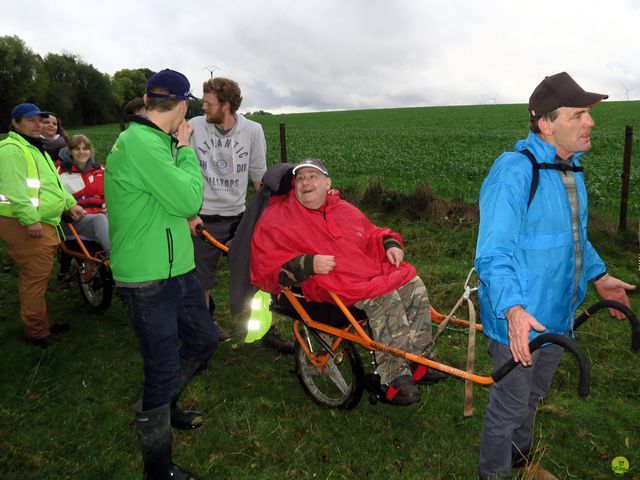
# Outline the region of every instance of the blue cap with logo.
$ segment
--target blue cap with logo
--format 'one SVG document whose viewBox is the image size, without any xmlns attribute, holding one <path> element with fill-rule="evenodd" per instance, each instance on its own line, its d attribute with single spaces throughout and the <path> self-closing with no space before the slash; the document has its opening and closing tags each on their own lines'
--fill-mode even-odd
<svg viewBox="0 0 640 480">
<path fill-rule="evenodd" d="M 31 117 L 37 115 L 41 116 L 43 118 L 48 118 L 49 114 L 40 110 L 39 107 L 32 103 L 21 103 L 13 108 L 11 112 L 11 120 L 16 119 L 24 117 Z"/>
<path fill-rule="evenodd" d="M 182 100 L 197 99 L 190 93 L 190 84 L 186 76 L 179 72 L 169 69 L 165 69 L 158 72 L 149 78 L 147 82 L 147 97 Z M 169 93 L 165 93 L 151 92 L 155 88 L 167 89 Z"/>
</svg>

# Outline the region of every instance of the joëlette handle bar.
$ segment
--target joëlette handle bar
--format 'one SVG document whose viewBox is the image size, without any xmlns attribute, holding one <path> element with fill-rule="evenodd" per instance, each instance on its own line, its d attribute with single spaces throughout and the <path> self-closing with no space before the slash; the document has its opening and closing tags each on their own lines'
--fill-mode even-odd
<svg viewBox="0 0 640 480">
<path fill-rule="evenodd" d="M 217 247 L 224 252 L 227 253 L 229 252 L 229 247 L 223 244 L 214 238 L 202 225 L 199 224 L 195 226 L 196 233 L 204 240 L 212 244 Z"/>
<path fill-rule="evenodd" d="M 588 307 L 586 311 L 576 318 L 574 325 L 574 329 L 576 329 L 586 321 L 591 315 L 604 308 L 610 308 L 618 310 L 625 315 L 631 324 L 632 334 L 632 339 L 631 346 L 632 350 L 636 351 L 640 349 L 640 322 L 632 310 L 624 304 L 610 300 L 601 300 Z"/>
<path fill-rule="evenodd" d="M 589 394 L 590 372 L 585 353 L 572 338 L 563 335 L 552 333 L 547 333 L 539 336 L 529 343 L 530 352 L 532 353 L 544 344 L 551 343 L 561 346 L 566 350 L 573 354 L 578 364 L 580 374 L 578 392 L 580 396 L 585 397 Z M 518 365 L 512 358 L 493 373 L 492 377 L 495 383 L 499 381 Z"/>
</svg>

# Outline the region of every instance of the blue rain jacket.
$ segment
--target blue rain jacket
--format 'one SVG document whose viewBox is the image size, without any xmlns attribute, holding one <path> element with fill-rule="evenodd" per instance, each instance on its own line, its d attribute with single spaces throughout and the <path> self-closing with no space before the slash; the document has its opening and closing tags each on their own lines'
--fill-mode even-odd
<svg viewBox="0 0 640 480">
<path fill-rule="evenodd" d="M 505 345 L 509 345 L 507 321 L 505 315 L 509 308 L 520 305 L 546 327 L 546 332 L 563 334 L 572 330 L 575 311 L 584 299 L 588 282 L 606 272 L 605 265 L 587 238 L 587 196 L 583 174 L 575 173 L 580 212 L 579 236 L 582 253 L 582 267 L 575 297 L 574 292 L 576 262 L 569 199 L 558 170 L 540 170 L 539 184 L 531 205 L 527 208 L 532 179 L 532 166 L 527 157 L 519 152 L 526 148 L 536 157 L 539 163 L 554 163 L 556 156 L 556 147 L 545 142 L 534 133 L 530 133 L 527 139 L 516 142 L 515 152 L 504 152 L 494 163 L 481 188 L 479 201 L 480 211 L 480 223 L 475 265 L 480 280 L 479 295 L 480 310 L 484 332 L 487 336 Z M 572 163 L 579 166 L 578 159 L 583 153 L 576 153 L 572 158 Z M 530 341 L 541 333 L 531 330 Z"/>
</svg>

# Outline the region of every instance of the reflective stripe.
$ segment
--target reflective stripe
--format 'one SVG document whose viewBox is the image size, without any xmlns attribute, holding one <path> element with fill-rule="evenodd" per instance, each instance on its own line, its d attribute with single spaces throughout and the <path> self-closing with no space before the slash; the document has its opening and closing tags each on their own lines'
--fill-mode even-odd
<svg viewBox="0 0 640 480">
<path fill-rule="evenodd" d="M 23 152 L 27 170 L 27 177 L 25 181 L 30 202 L 33 207 L 38 208 L 40 204 L 39 198 L 41 183 L 39 179 L 38 171 L 35 158 L 32 153 L 26 145 L 18 140 L 12 137 L 10 132 L 9 136 L 0 142 L 0 146 L 11 144 L 17 146 Z M 11 206 L 11 201 L 4 195 L 0 193 L 0 215 L 13 217 L 13 210 Z"/>
</svg>

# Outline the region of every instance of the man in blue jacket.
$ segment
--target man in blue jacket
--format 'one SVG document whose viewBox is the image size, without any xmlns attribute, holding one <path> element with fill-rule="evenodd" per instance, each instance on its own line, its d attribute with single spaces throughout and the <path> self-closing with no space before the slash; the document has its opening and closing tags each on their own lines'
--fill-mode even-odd
<svg viewBox="0 0 640 480">
<path fill-rule="evenodd" d="M 516 143 L 514 152 L 504 153 L 496 160 L 482 186 L 480 194 L 480 225 L 475 264 L 480 280 L 479 299 L 484 331 L 489 338 L 489 348 L 495 369 L 512 358 L 522 364 L 492 388 L 483 426 L 478 473 L 481 479 L 495 478 L 524 470 L 533 478 L 544 479 L 558 478 L 536 464 L 530 462 L 533 424 L 538 401 L 546 394 L 560 360 L 562 348 L 554 344 L 530 354 L 528 343 L 543 332 L 565 334 L 572 332 L 575 312 L 584 299 L 589 281 L 593 281 L 598 294 L 603 298 L 630 304 L 626 292 L 635 288 L 607 274 L 605 265 L 587 238 L 587 195 L 579 157 L 591 148 L 590 135 L 594 124 L 589 108 L 609 96 L 584 91 L 565 71 L 545 78 L 535 89 L 529 100 L 530 132 L 527 138 Z M 611 311 L 612 315 L 622 318 L 622 313 Z"/>
</svg>

